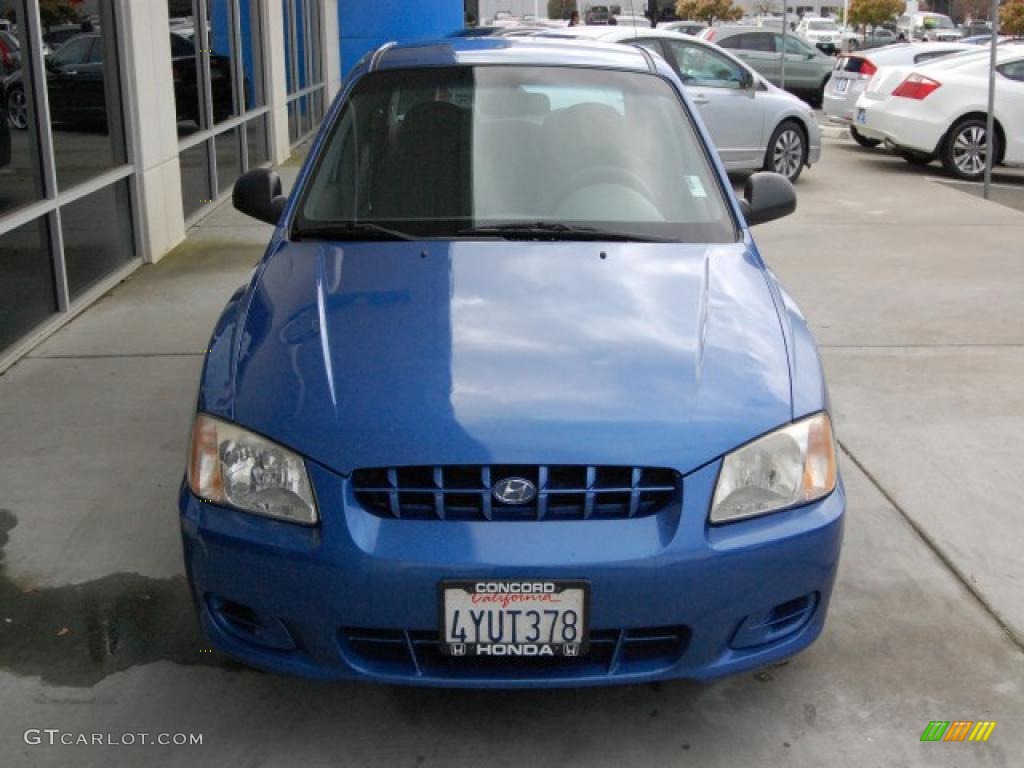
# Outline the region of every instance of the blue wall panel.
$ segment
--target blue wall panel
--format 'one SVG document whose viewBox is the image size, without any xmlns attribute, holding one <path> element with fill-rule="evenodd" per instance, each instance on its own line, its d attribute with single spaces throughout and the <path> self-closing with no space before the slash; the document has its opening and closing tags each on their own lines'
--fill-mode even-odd
<svg viewBox="0 0 1024 768">
<path fill-rule="evenodd" d="M 338 7 L 342 75 L 346 74 L 364 54 L 391 40 L 402 42 L 443 37 L 463 26 L 463 0 L 339 0 Z"/>
</svg>

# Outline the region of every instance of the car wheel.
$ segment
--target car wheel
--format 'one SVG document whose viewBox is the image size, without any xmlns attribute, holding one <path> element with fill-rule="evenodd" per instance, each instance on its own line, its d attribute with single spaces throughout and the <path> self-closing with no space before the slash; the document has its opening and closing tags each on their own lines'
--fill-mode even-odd
<svg viewBox="0 0 1024 768">
<path fill-rule="evenodd" d="M 28 105 L 23 87 L 15 87 L 10 90 L 7 95 L 6 104 L 7 113 L 10 124 L 15 128 L 22 130 L 28 129 Z"/>
<path fill-rule="evenodd" d="M 948 133 L 941 152 L 943 165 L 949 173 L 961 179 L 974 181 L 983 178 L 986 162 L 987 140 L 987 126 L 985 120 L 978 118 L 968 118 L 955 125 Z M 995 157 L 999 157 L 998 134 L 993 139 Z"/>
<path fill-rule="evenodd" d="M 786 177 L 791 182 L 796 182 L 800 175 L 807 159 L 807 146 L 804 132 L 797 124 L 788 120 L 783 122 L 775 129 L 769 142 L 764 166 L 764 170 L 776 172 Z"/>
<path fill-rule="evenodd" d="M 865 148 L 873 148 L 878 146 L 881 142 L 880 140 L 867 137 L 860 133 L 856 128 L 851 126 L 850 129 L 850 134 L 856 143 Z"/>
</svg>

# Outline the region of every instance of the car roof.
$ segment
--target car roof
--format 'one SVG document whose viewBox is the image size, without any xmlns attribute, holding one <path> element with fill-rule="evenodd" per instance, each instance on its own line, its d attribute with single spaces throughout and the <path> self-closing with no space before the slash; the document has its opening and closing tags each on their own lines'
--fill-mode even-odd
<svg viewBox="0 0 1024 768">
<path fill-rule="evenodd" d="M 541 37 L 490 37 L 449 38 L 442 40 L 384 46 L 374 54 L 372 68 L 378 70 L 468 65 L 511 64 L 526 66 L 555 66 L 559 65 L 622 70 L 649 71 L 655 66 L 653 56 L 639 48 L 615 44 Z"/>
</svg>

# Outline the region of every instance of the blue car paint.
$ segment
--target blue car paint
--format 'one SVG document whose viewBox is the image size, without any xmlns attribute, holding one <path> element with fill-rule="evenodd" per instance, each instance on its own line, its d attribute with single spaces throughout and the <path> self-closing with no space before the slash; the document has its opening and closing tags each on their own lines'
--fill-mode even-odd
<svg viewBox="0 0 1024 768">
<path fill-rule="evenodd" d="M 451 242 L 292 243 L 285 236 L 296 206 L 294 195 L 251 282 L 231 299 L 215 329 L 201 382 L 197 408 L 262 433 L 304 455 L 322 517 L 318 527 L 300 527 L 201 502 L 183 484 L 180 503 L 186 566 L 204 632 L 219 649 L 253 666 L 321 678 L 472 687 L 590 685 L 683 677 L 707 679 L 776 662 L 807 647 L 822 630 L 839 559 L 845 502 L 842 485 L 819 502 L 730 525 L 709 526 L 707 516 L 723 454 L 789 421 L 830 407 L 815 344 L 797 307 L 766 268 L 746 227 L 738 243 L 723 245 L 620 243 Z M 443 578 L 586 578 L 592 583 L 591 630 L 686 625 L 693 635 L 677 663 L 611 674 L 571 671 L 526 678 L 498 673 L 475 677 L 397 673 L 363 664 L 338 636 L 343 626 L 436 630 L 438 582 Z M 522 524 L 384 520 L 359 508 L 348 479 L 354 467 L 488 462 L 618 464 L 675 467 L 683 476 L 683 504 L 654 516 L 632 520 Z M 615 68 L 650 69 L 684 91 L 666 64 L 621 47 L 482 39 L 390 49 L 377 67 L 507 62 L 510 48 L 522 62 L 608 66 L 607 51 L 616 51 Z M 298 648 L 264 647 L 236 636 L 210 608 L 210 596 L 239 602 L 288 627 Z M 781 639 L 751 648 L 732 647 L 736 634 L 775 605 L 812 594 L 812 612 Z M 348 92 L 367 68 L 362 64 L 332 107 L 295 187 L 301 189 Z M 743 216 L 716 154 L 709 154 L 739 224 Z M 695 110 L 687 103 L 705 143 L 710 142 Z"/>
</svg>

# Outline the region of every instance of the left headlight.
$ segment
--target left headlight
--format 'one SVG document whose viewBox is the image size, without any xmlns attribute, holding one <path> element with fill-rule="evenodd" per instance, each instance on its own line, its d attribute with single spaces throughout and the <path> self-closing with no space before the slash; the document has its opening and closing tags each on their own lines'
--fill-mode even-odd
<svg viewBox="0 0 1024 768">
<path fill-rule="evenodd" d="M 724 523 L 765 514 L 820 499 L 834 491 L 837 475 L 835 446 L 830 420 L 826 413 L 822 412 L 769 433 L 725 456 L 717 483 L 710 515 L 710 523 Z"/>
<path fill-rule="evenodd" d="M 300 456 L 267 439 L 232 424 L 200 413 L 194 422 L 187 472 L 189 487 L 197 497 L 258 515 L 310 525 L 315 524 L 318 518 L 316 506 L 304 462 Z"/>
</svg>

